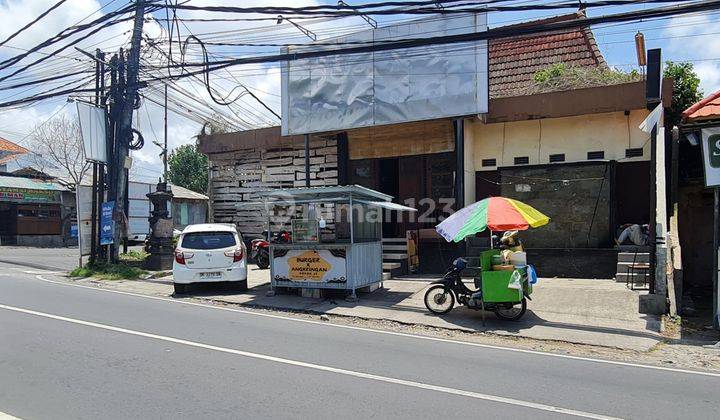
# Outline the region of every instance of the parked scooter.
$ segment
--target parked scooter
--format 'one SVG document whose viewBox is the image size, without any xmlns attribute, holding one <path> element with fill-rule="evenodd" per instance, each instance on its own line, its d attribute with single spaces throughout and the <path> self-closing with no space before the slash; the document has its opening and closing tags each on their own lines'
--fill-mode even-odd
<svg viewBox="0 0 720 420">
<path fill-rule="evenodd" d="M 269 267 L 269 250 L 270 242 L 264 238 L 268 238 L 267 231 L 263 231 L 263 238 L 255 239 L 251 241 L 251 257 L 260 269 L 265 269 Z M 270 239 L 275 243 L 287 243 L 291 242 L 291 234 L 284 229 L 276 234 L 275 238 Z"/>
<path fill-rule="evenodd" d="M 483 298 L 481 289 L 473 290 L 467 287 L 461 278 L 461 274 L 468 264 L 464 258 L 457 258 L 442 279 L 435 281 L 427 291 L 424 298 L 425 305 L 433 314 L 446 314 L 452 310 L 456 301 L 460 304 L 464 305 L 471 309 L 493 311 L 499 319 L 515 321 L 520 319 L 526 311 L 528 294 L 523 291 L 522 298 L 519 302 L 489 302 Z M 523 283 L 528 281 L 527 274 L 524 274 Z"/>
</svg>

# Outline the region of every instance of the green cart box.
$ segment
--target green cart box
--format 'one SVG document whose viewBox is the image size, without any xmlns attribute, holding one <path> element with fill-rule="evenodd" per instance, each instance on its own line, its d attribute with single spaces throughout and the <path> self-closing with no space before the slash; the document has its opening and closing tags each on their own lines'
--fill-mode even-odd
<svg viewBox="0 0 720 420">
<path fill-rule="evenodd" d="M 492 271 L 492 257 L 501 253 L 500 249 L 492 249 L 481 253 L 480 259 L 481 277 L 475 279 L 476 285 L 482 288 L 482 294 L 484 302 L 501 303 L 517 303 L 521 301 L 523 297 L 522 290 L 515 289 L 507 287 L 512 278 L 513 271 Z M 532 292 L 532 287 L 527 278 L 525 268 L 518 268 L 517 271 L 520 271 L 523 277 L 522 284 L 524 289 L 529 296 Z"/>
</svg>

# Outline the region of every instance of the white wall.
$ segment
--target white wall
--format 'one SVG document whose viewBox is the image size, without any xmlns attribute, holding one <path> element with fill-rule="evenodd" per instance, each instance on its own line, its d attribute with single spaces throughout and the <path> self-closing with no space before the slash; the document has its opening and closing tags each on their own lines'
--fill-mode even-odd
<svg viewBox="0 0 720 420">
<path fill-rule="evenodd" d="M 639 130 L 638 126 L 650 112 L 644 109 L 630 111 L 628 116 L 623 111 L 579 116 L 520 121 L 504 123 L 484 124 L 477 120 L 467 126 L 472 128 L 473 133 L 469 136 L 466 129 L 466 153 L 473 149 L 474 166 L 477 171 L 494 170 L 499 166 L 513 166 L 515 157 L 529 156 L 529 164 L 549 164 L 549 154 L 565 153 L 565 162 L 586 161 L 588 151 L 604 151 L 606 160 L 631 161 L 646 161 L 650 159 L 650 148 L 649 135 Z M 643 157 L 625 158 L 626 148 L 644 148 Z M 497 159 L 497 166 L 482 167 L 482 159 Z M 468 147 L 467 138 L 473 138 L 474 147 Z"/>
</svg>

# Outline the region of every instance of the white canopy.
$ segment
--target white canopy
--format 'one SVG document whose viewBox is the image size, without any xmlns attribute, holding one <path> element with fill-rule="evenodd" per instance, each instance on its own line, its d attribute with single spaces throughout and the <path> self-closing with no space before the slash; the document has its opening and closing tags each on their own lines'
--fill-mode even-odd
<svg viewBox="0 0 720 420">
<path fill-rule="evenodd" d="M 371 201 L 357 200 L 360 202 L 368 205 L 373 206 L 379 207 L 391 210 L 402 211 L 406 211 L 417 212 L 417 209 L 399 204 L 391 202 L 377 201 Z"/>
</svg>

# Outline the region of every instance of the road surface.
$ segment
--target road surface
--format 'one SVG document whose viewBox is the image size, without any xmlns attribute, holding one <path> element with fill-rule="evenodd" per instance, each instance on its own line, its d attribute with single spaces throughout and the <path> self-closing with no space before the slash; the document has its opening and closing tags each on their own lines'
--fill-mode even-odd
<svg viewBox="0 0 720 420">
<path fill-rule="evenodd" d="M 591 360 L 388 333 L 215 307 L 64 284 L 56 277 L 30 268 L 0 263 L 0 412 L 25 419 L 116 418 L 363 418 L 635 418 L 640 419 L 713 418 L 720 410 L 720 375 Z"/>
</svg>

